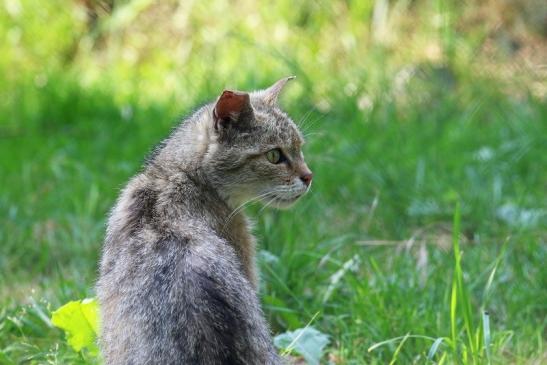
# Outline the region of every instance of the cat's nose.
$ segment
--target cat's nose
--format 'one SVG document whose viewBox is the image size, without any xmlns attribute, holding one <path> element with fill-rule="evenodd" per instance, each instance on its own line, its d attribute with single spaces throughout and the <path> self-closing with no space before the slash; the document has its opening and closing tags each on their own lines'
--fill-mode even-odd
<svg viewBox="0 0 547 365">
<path fill-rule="evenodd" d="M 310 185 L 312 180 L 313 174 L 312 172 L 308 170 L 307 172 L 300 176 L 300 178 L 305 185 L 308 186 Z"/>
</svg>

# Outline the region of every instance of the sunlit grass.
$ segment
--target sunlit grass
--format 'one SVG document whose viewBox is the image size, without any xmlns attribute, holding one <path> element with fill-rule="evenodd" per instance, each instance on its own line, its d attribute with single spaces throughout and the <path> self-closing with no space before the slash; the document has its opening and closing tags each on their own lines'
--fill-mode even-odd
<svg viewBox="0 0 547 365">
<path fill-rule="evenodd" d="M 52 0 L 35 12 L 31 0 L 11 1 L 0 14 L 0 31 L 8 36 L 0 49 L 0 170 L 0 364 L 39 363 L 92 363 L 96 360 L 85 353 L 75 353 L 48 320 L 51 312 L 67 301 L 94 296 L 93 289 L 106 216 L 120 188 L 138 169 L 151 148 L 167 135 L 180 118 L 228 87 L 248 90 L 263 87 L 282 76 L 298 75 L 281 102 L 307 135 L 305 154 L 315 176 L 311 193 L 291 211 L 282 212 L 249 207 L 260 243 L 261 299 L 274 334 L 311 325 L 331 337 L 324 359 L 336 364 L 535 364 L 545 360 L 547 225 L 545 182 L 547 178 L 547 109 L 540 84 L 523 68 L 507 67 L 519 58 L 482 53 L 481 45 L 489 39 L 489 11 L 480 26 L 471 25 L 470 14 L 481 13 L 483 7 L 449 6 L 443 1 L 389 2 L 250 2 L 198 2 L 192 7 L 146 6 L 146 1 L 121 1 L 114 19 L 103 17 L 91 32 L 82 9 Z"/>
</svg>

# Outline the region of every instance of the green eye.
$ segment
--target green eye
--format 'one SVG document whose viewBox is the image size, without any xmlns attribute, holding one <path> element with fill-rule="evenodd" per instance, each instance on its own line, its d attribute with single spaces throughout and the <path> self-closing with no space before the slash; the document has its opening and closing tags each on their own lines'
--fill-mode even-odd
<svg viewBox="0 0 547 365">
<path fill-rule="evenodd" d="M 267 152 L 266 153 L 266 157 L 269 162 L 273 164 L 277 164 L 281 162 L 282 162 L 282 158 L 283 156 L 280 150 L 281 149 L 273 149 Z"/>
</svg>

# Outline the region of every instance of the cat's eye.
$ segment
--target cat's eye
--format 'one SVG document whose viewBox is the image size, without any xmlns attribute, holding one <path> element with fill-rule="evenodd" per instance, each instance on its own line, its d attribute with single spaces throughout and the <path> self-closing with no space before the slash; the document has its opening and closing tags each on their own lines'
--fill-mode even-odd
<svg viewBox="0 0 547 365">
<path fill-rule="evenodd" d="M 285 157 L 279 148 L 276 148 L 266 152 L 266 157 L 269 162 L 273 164 L 278 164 L 285 161 L 286 159 Z"/>
</svg>

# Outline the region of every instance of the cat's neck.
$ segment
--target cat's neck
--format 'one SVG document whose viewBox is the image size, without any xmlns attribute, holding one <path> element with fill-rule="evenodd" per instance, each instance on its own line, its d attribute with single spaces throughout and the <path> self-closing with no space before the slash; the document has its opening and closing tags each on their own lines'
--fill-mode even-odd
<svg viewBox="0 0 547 365">
<path fill-rule="evenodd" d="M 160 193 L 158 201 L 161 210 L 168 215 L 161 220 L 169 225 L 163 229 L 183 234 L 189 225 L 198 225 L 211 230 L 234 248 L 241 261 L 243 271 L 251 283 L 256 287 L 257 283 L 255 264 L 255 239 L 251 232 L 251 225 L 243 210 L 243 206 L 229 201 L 218 192 L 199 169 L 175 173 L 177 174 L 162 176 L 155 175 L 153 184 Z"/>
</svg>

